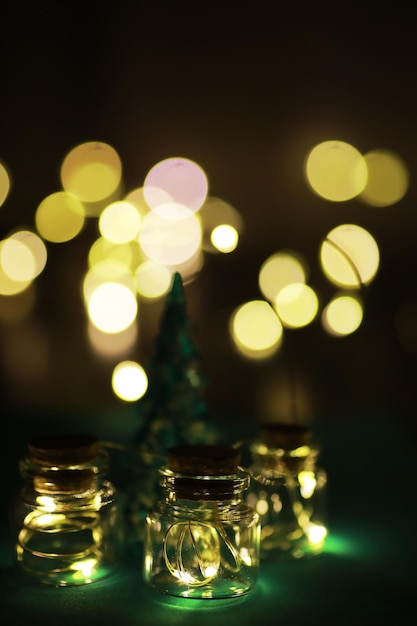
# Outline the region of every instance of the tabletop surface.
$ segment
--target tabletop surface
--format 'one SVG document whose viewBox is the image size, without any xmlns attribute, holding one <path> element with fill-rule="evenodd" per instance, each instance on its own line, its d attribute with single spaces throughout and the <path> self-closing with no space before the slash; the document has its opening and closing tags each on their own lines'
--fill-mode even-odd
<svg viewBox="0 0 417 626">
<path fill-rule="evenodd" d="M 6 497 L 1 501 L 0 570 L 0 625 L 5 626 L 21 626 L 27 622 L 82 626 L 89 624 L 111 625 L 200 624 L 268 624 L 301 626 L 305 624 L 370 625 L 394 624 L 399 626 L 417 623 L 417 562 L 415 472 L 416 446 L 396 418 L 369 419 L 341 421 L 324 425 L 320 432 L 323 447 L 322 462 L 328 474 L 328 504 L 329 534 L 324 551 L 313 558 L 286 563 L 262 562 L 258 583 L 251 593 L 241 598 L 226 600 L 193 600 L 172 598 L 159 594 L 148 587 L 142 579 L 142 552 L 140 543 L 128 549 L 122 565 L 114 575 L 103 581 L 77 587 L 53 588 L 21 581 L 13 572 L 13 552 L 9 532 L 9 497 L 16 488 L 12 458 L 19 446 L 9 451 L 10 480 L 6 481 Z"/>
</svg>

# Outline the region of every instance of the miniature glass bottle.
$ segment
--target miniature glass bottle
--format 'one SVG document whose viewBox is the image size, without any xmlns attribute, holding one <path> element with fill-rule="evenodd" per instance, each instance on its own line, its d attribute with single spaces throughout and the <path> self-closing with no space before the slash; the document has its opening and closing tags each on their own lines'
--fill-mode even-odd
<svg viewBox="0 0 417 626">
<path fill-rule="evenodd" d="M 160 469 L 160 483 L 163 488 L 163 496 L 146 518 L 146 531 L 144 557 L 144 577 L 147 582 L 162 593 L 189 598 L 229 598 L 242 595 L 252 591 L 258 577 L 260 527 L 258 514 L 243 501 L 243 493 L 248 487 L 250 480 L 248 473 L 238 466 L 240 455 L 239 451 L 225 446 L 203 445 L 183 445 L 171 448 L 168 452 L 168 465 Z"/>
<path fill-rule="evenodd" d="M 261 522 L 261 559 L 284 560 L 288 558 L 300 558 L 320 553 L 323 547 L 327 533 L 326 522 L 326 492 L 327 476 L 325 471 L 317 465 L 319 449 L 312 439 L 312 434 L 306 427 L 298 425 L 270 423 L 261 427 L 260 439 L 250 445 L 252 463 L 249 469 L 251 476 L 251 486 L 247 496 L 247 502 L 259 513 Z"/>
<path fill-rule="evenodd" d="M 21 459 L 19 469 L 24 482 L 14 503 L 13 516 L 13 526 L 15 533 L 15 561 L 18 572 L 36 581 L 56 586 L 79 585 L 99 580 L 111 574 L 119 563 L 122 547 L 122 535 L 115 487 L 105 478 L 108 465 L 107 453 L 100 447 L 99 441 L 93 437 L 81 435 L 37 438 L 29 444 L 26 456 Z"/>
</svg>

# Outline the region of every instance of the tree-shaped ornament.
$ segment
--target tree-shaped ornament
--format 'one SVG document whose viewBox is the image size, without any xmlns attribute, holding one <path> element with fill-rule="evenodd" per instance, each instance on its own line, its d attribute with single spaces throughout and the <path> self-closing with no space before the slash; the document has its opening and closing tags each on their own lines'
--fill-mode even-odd
<svg viewBox="0 0 417 626">
<path fill-rule="evenodd" d="M 157 499 L 159 490 L 158 483 L 158 468 L 165 463 L 168 448 L 182 444 L 212 444 L 217 442 L 217 433 L 214 421 L 207 408 L 203 395 L 207 382 L 201 370 L 200 355 L 193 341 L 193 328 L 187 313 L 186 302 L 181 275 L 175 272 L 160 323 L 159 332 L 155 340 L 155 349 L 154 354 L 147 368 L 148 378 L 148 390 L 138 403 L 138 414 L 141 426 L 136 434 L 134 444 L 138 454 L 139 462 L 136 466 L 133 492 L 129 498 L 129 507 L 128 516 L 131 522 L 138 530 L 140 540 L 142 522 L 147 512 Z"/>
<path fill-rule="evenodd" d="M 138 404 L 139 417 L 142 424 L 137 440 L 139 447 L 151 453 L 164 455 L 169 447 L 185 443 L 213 443 L 215 438 L 215 430 L 203 396 L 207 381 L 201 370 L 200 355 L 193 341 L 193 327 L 188 316 L 181 274 L 176 272 L 173 277 L 172 287 L 166 298 L 166 304 L 160 322 L 159 332 L 155 341 L 155 352 L 148 368 L 148 390 Z"/>
</svg>

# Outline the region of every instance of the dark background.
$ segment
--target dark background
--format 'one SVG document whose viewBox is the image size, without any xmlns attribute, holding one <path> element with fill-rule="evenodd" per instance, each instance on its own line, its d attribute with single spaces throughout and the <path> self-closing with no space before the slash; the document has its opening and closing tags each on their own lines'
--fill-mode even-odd
<svg viewBox="0 0 417 626">
<path fill-rule="evenodd" d="M 201 274 L 184 289 L 208 381 L 207 402 L 222 426 L 234 439 L 253 430 L 266 413 L 265 386 L 271 390 L 274 417 L 312 422 L 323 444 L 322 464 L 329 472 L 329 542 L 320 558 L 279 567 L 265 565 L 255 594 L 240 605 L 169 607 L 144 587 L 137 554 L 109 584 L 55 590 L 24 587 L 10 575 L 11 545 L 7 531 L 9 497 L 18 489 L 18 459 L 39 424 L 67 431 L 66 419 L 77 430 L 92 430 L 102 437 L 125 440 L 136 430 L 136 407 L 115 399 L 109 381 L 114 363 L 101 361 L 89 347 L 80 289 L 88 249 L 98 232 L 92 219 L 76 239 L 65 244 L 48 244 L 48 263 L 36 283 L 35 307 L 30 319 L 0 321 L 0 402 L 3 430 L 4 488 L 0 521 L 0 622 L 12 626 L 28 621 L 92 624 L 214 623 L 270 623 L 272 614 L 283 624 L 411 624 L 415 615 L 415 503 L 412 497 L 416 426 L 417 336 L 416 180 L 417 54 L 414 11 L 411 3 L 352 3 L 190 2 L 22 2 L 0 2 L 0 157 L 14 177 L 12 191 L 0 211 L 0 239 L 17 227 L 33 228 L 35 209 L 45 196 L 59 189 L 59 163 L 71 148 L 85 141 L 107 141 L 121 156 L 127 190 L 141 185 L 149 168 L 162 159 L 176 155 L 193 159 L 207 171 L 211 194 L 232 203 L 246 222 L 239 249 L 230 255 L 209 255 Z M 326 336 L 318 321 L 306 329 L 287 333 L 283 350 L 265 363 L 248 362 L 234 351 L 228 332 L 229 315 L 243 301 L 260 297 L 256 276 L 263 260 L 284 247 L 300 251 L 310 264 L 310 279 L 324 305 L 335 290 L 323 277 L 318 265 L 319 244 L 330 229 L 347 221 L 367 228 L 379 244 L 381 263 L 376 278 L 363 292 L 365 318 L 357 333 L 339 340 Z M 305 185 L 302 166 L 309 149 L 328 138 L 349 142 L 363 152 L 382 147 L 397 153 L 410 169 L 410 188 L 402 201 L 385 209 L 370 208 L 357 200 L 336 204 L 317 198 Z M 140 307 L 143 330 L 130 356 L 144 362 L 150 355 L 164 301 Z M 47 345 L 47 374 L 38 375 L 38 350 Z M 10 355 L 18 353 L 18 368 L 12 368 Z"/>
<path fill-rule="evenodd" d="M 177 155 L 198 161 L 209 177 L 210 193 L 231 203 L 242 215 L 246 226 L 238 250 L 230 255 L 210 255 L 199 277 L 185 289 L 208 382 L 207 400 L 214 413 L 234 419 L 263 417 L 264 384 L 272 388 L 278 416 L 288 417 L 294 404 L 299 420 L 335 420 L 339 417 L 392 414 L 415 436 L 416 335 L 416 176 L 417 58 L 415 22 L 408 5 L 371 3 L 366 6 L 252 2 L 181 2 L 169 3 L 117 2 L 61 3 L 44 1 L 34 3 L 0 2 L 1 45 L 0 72 L 0 158 L 7 164 L 13 179 L 12 191 L 0 211 L 0 237 L 17 226 L 33 228 L 35 209 L 43 198 L 59 188 L 59 165 L 66 153 L 78 143 L 95 140 L 112 144 L 122 159 L 127 190 L 141 185 L 148 170 L 159 160 Z M 310 279 L 325 304 L 335 289 L 323 278 L 318 265 L 319 243 L 331 228 L 343 222 L 355 223 L 369 230 L 378 243 L 382 261 L 376 279 L 364 290 L 365 314 L 361 328 L 351 336 L 338 340 L 325 335 L 318 321 L 307 329 L 289 333 L 284 350 L 265 363 L 247 362 L 233 350 L 227 329 L 231 311 L 246 300 L 260 297 L 256 276 L 264 259 L 284 247 L 299 250 L 310 263 Z M 79 287 L 88 248 L 98 232 L 92 220 L 76 240 L 64 244 L 48 244 L 48 264 L 38 281 L 33 323 L 49 337 L 50 363 L 47 380 L 23 381 L 9 372 L 6 352 L 2 350 L 1 393 L 3 406 L 36 414 L 45 411 L 92 412 L 131 409 L 113 396 L 108 378 L 114 364 L 101 362 L 89 349 Z M 404 199 L 392 207 L 377 209 L 354 200 L 337 204 L 320 199 L 307 188 L 303 175 L 304 158 L 314 145 L 329 138 L 347 141 L 364 153 L 377 147 L 394 151 L 407 163 L 411 184 Z M 140 360 L 149 358 L 163 302 L 142 305 L 145 330 L 131 356 Z M 20 340 L 29 370 L 32 366 L 26 323 L 1 323 L 1 343 Z M 408 330 L 399 332 L 399 312 L 407 310 Z"/>
</svg>

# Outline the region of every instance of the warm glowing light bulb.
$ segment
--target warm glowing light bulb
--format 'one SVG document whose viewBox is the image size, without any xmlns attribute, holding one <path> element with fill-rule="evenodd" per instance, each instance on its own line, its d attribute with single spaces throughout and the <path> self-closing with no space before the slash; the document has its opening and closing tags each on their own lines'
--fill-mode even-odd
<svg viewBox="0 0 417 626">
<path fill-rule="evenodd" d="M 243 219 L 238 210 L 229 203 L 220 198 L 209 196 L 199 210 L 199 215 L 201 220 L 203 233 L 203 246 L 206 251 L 211 252 L 217 250 L 224 253 L 224 250 L 218 248 L 216 243 L 213 241 L 212 234 L 218 227 L 225 226 L 231 227 L 237 234 L 232 236 L 239 239 L 244 229 L 244 224 Z"/>
<path fill-rule="evenodd" d="M 148 378 L 146 373 L 142 366 L 138 363 L 133 361 L 123 361 L 114 368 L 112 376 L 112 387 L 115 394 L 124 401 L 135 401 L 141 398 L 146 392 L 148 385 Z"/>
<path fill-rule="evenodd" d="M 136 297 L 129 288 L 122 284 L 114 282 L 105 282 L 94 289 L 88 300 L 87 308 L 89 317 L 92 323 L 100 330 L 107 333 L 117 333 L 126 329 L 135 321 L 138 309 Z"/>
<path fill-rule="evenodd" d="M 212 524 L 192 521 L 178 522 L 169 528 L 164 538 L 164 552 L 165 564 L 171 575 L 192 587 L 198 587 L 208 584 L 216 577 L 220 567 L 220 543 L 217 530 Z M 191 555 L 190 562 L 195 560 L 194 549 L 198 557 L 198 570 L 192 562 L 187 563 L 187 554 Z"/>
<path fill-rule="evenodd" d="M 298 478 L 300 485 L 300 491 L 302 496 L 306 499 L 310 498 L 314 494 L 317 483 L 316 477 L 314 472 L 310 470 L 304 470 L 299 472 Z"/>
<path fill-rule="evenodd" d="M 237 230 L 233 226 L 222 224 L 213 229 L 211 236 L 211 241 L 214 247 L 221 252 L 225 253 L 229 253 L 236 249 L 239 239 Z"/>
<path fill-rule="evenodd" d="M 41 496 L 37 496 L 36 501 L 42 509 L 43 509 L 50 512 L 54 511 L 56 509 L 56 505 L 55 501 L 53 497 L 44 495 L 39 495 Z"/>
<path fill-rule="evenodd" d="M 308 536 L 309 542 L 314 546 L 318 546 L 322 544 L 327 535 L 328 531 L 324 526 L 320 525 L 313 524 L 309 524 L 306 531 Z"/>
</svg>

